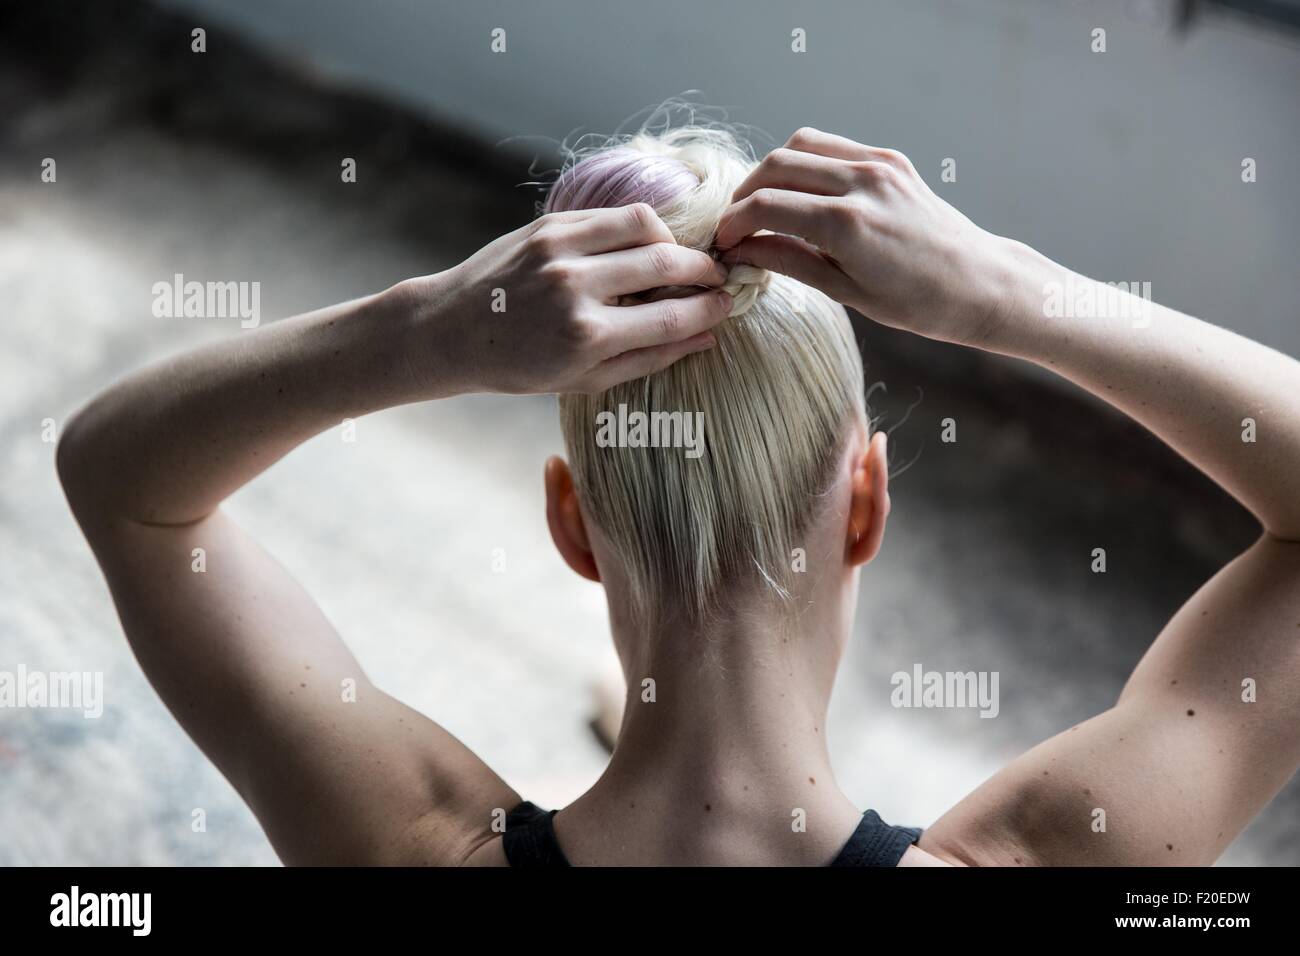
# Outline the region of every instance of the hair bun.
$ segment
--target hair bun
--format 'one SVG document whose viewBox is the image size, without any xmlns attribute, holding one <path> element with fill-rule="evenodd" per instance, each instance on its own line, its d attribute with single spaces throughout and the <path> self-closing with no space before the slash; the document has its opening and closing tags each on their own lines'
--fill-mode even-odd
<svg viewBox="0 0 1300 956">
<path fill-rule="evenodd" d="M 616 138 L 574 154 L 549 192 L 545 212 L 626 205 L 637 202 L 650 203 L 681 246 L 712 254 L 716 228 L 734 193 L 756 164 L 746 145 L 729 129 L 691 126 L 654 133 L 642 132 L 627 138 Z M 738 316 L 749 310 L 772 280 L 769 271 L 746 264 L 733 267 L 722 289 L 734 297 L 729 316 Z M 660 293 L 682 294 L 693 290 L 671 289 Z"/>
<path fill-rule="evenodd" d="M 771 274 L 768 270 L 745 264 L 738 264 L 732 268 L 722 289 L 734 298 L 728 316 L 733 317 L 743 314 L 753 305 L 760 293 L 768 287 L 771 281 Z"/>
</svg>

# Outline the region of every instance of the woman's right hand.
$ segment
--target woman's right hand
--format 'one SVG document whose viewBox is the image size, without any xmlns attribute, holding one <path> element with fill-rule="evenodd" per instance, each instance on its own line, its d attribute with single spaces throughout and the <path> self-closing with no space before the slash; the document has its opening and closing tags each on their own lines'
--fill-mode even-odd
<svg viewBox="0 0 1300 956">
<path fill-rule="evenodd" d="M 649 204 L 549 214 L 492 242 L 452 270 L 402 283 L 416 318 L 415 350 L 426 357 L 417 366 L 426 380 L 462 390 L 510 393 L 593 392 L 656 372 L 688 354 L 713 346 L 711 329 L 728 316 L 732 298 L 720 289 L 729 271 L 708 255 L 680 245 Z M 698 293 L 646 303 L 620 304 L 625 297 L 668 286 L 699 287 Z"/>
<path fill-rule="evenodd" d="M 880 323 L 945 341 L 976 345 L 984 340 L 996 318 L 1015 244 L 984 231 L 929 189 L 905 155 L 866 145 L 806 127 L 796 132 L 783 148 L 771 151 L 738 189 L 718 228 L 716 243 L 726 263 L 745 263 L 790 275 Z M 753 235 L 767 229 L 775 235 Z"/>
</svg>

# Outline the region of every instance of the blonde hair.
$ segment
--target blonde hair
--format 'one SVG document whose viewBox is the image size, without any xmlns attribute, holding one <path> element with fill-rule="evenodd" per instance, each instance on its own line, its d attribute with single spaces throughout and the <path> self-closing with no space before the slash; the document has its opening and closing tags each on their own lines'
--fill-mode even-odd
<svg viewBox="0 0 1300 956">
<path fill-rule="evenodd" d="M 624 562 L 637 618 L 652 624 L 679 617 L 697 621 L 729 609 L 733 595 L 761 591 L 788 605 L 793 586 L 792 553 L 815 517 L 853 424 L 865 421 L 861 359 L 844 309 L 820 292 L 783 275 L 743 266 L 733 269 L 727 286 L 734 296 L 732 315 L 714 330 L 716 347 L 684 358 L 667 369 L 596 394 L 564 394 L 559 399 L 562 429 L 577 492 L 589 515 Z M 586 152 L 562 171 L 548 198 L 547 211 L 650 202 L 681 245 L 710 252 L 719 220 L 736 189 L 756 163 L 728 129 L 690 126 L 654 133 L 644 131 Z M 625 412 L 703 414 L 703 454 L 691 458 L 682 448 L 601 446 L 597 423 Z"/>
</svg>

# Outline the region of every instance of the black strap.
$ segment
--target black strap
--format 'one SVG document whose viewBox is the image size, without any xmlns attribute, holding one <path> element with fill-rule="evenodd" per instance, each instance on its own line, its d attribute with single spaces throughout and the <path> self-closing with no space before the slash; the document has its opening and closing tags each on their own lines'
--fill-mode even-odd
<svg viewBox="0 0 1300 956">
<path fill-rule="evenodd" d="M 503 847 L 507 860 L 512 867 L 566 867 L 570 865 L 558 844 L 553 825 L 553 819 L 558 810 L 545 811 L 528 801 L 523 801 L 507 815 L 506 826 L 503 836 Z"/>
<path fill-rule="evenodd" d="M 831 865 L 835 867 L 896 867 L 908 847 L 919 840 L 922 832 L 920 828 L 892 826 L 885 823 L 874 810 L 866 810 L 855 831 Z"/>
<path fill-rule="evenodd" d="M 514 867 L 566 867 L 570 865 L 558 843 L 554 829 L 553 820 L 558 810 L 545 811 L 528 801 L 523 801 L 508 814 L 503 839 L 503 847 L 508 863 Z M 887 825 L 873 810 L 866 810 L 853 834 L 830 865 L 834 867 L 895 867 L 908 847 L 920 839 L 922 829 Z"/>
</svg>

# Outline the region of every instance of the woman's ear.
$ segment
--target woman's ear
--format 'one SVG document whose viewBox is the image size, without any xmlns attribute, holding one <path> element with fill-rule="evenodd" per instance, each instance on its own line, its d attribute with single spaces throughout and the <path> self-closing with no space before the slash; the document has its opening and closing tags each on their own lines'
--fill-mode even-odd
<svg viewBox="0 0 1300 956">
<path fill-rule="evenodd" d="M 582 517 L 570 470 L 563 459 L 553 456 L 546 461 L 544 473 L 547 519 L 552 538 L 560 554 L 570 568 L 583 577 L 596 582 L 601 580 Z"/>
<path fill-rule="evenodd" d="M 870 562 L 878 553 L 882 543 L 890 505 L 888 486 L 887 446 L 885 433 L 877 431 L 870 440 L 866 451 L 855 456 L 851 463 L 852 471 L 852 487 L 846 545 L 846 562 L 851 566 L 859 566 Z"/>
</svg>

